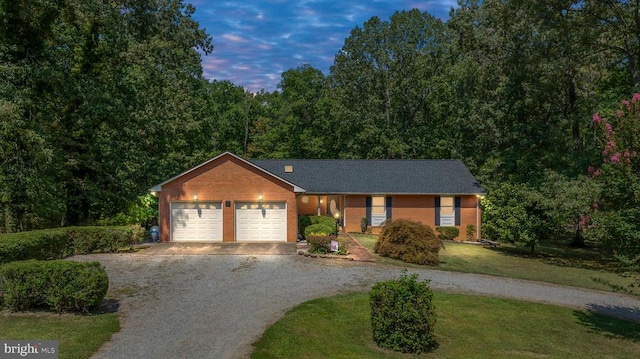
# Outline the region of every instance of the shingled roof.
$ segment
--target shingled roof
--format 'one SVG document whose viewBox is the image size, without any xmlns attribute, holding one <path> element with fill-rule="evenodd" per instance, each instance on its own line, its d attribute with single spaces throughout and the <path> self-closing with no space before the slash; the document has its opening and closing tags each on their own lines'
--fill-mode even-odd
<svg viewBox="0 0 640 359">
<path fill-rule="evenodd" d="M 317 194 L 458 194 L 484 194 L 485 191 L 462 162 L 458 160 L 257 160 L 249 159 L 247 161 L 278 177 L 298 186 L 304 189 L 306 193 Z M 285 166 L 291 166 L 293 171 L 285 171 Z"/>
</svg>

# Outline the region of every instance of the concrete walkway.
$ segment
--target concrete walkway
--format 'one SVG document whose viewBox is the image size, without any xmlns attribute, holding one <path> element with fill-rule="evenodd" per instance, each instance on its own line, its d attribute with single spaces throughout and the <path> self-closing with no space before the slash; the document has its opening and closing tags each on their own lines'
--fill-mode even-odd
<svg viewBox="0 0 640 359">
<path fill-rule="evenodd" d="M 296 255 L 159 255 L 137 254 L 96 254 L 72 257 L 78 261 L 99 261 L 105 266 L 110 280 L 110 288 L 107 296 L 120 315 L 121 330 L 95 354 L 93 358 L 247 358 L 253 350 L 252 345 L 262 334 L 264 330 L 283 316 L 286 311 L 307 300 L 347 292 L 368 290 L 375 282 L 398 277 L 403 268 L 363 262 L 314 259 Z M 426 269 L 409 269 L 424 279 L 430 279 L 432 288 L 437 290 L 502 297 L 553 304 L 615 316 L 640 322 L 640 300 L 620 294 L 506 278 Z"/>
</svg>

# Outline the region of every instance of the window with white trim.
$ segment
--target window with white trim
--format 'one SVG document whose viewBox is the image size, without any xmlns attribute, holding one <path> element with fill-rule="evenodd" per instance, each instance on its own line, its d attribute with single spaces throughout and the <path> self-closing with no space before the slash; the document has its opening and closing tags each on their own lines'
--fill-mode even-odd
<svg viewBox="0 0 640 359">
<path fill-rule="evenodd" d="M 386 219 L 386 202 L 384 196 L 371 196 L 371 226 L 380 226 Z"/>
<path fill-rule="evenodd" d="M 440 226 L 455 226 L 455 216 L 454 197 L 444 197 L 444 196 L 440 198 Z"/>
</svg>

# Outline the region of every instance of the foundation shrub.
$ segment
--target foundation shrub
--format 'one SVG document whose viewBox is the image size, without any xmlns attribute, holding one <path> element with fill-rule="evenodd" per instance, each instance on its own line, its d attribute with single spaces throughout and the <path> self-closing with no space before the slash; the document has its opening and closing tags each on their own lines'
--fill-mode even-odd
<svg viewBox="0 0 640 359">
<path fill-rule="evenodd" d="M 336 232 L 336 227 L 335 222 L 332 224 L 322 223 L 318 223 L 310 225 L 305 228 L 305 232 L 304 235 L 307 239 L 308 241 L 308 236 L 312 234 L 318 234 L 326 236 L 333 234 Z"/>
<path fill-rule="evenodd" d="M 374 251 L 380 255 L 410 263 L 429 265 L 437 265 L 439 262 L 438 253 L 442 245 L 441 239 L 437 238 L 433 231 L 430 227 L 419 222 L 406 219 L 400 219 L 391 221 L 389 219 L 384 226 L 374 247 Z"/>
<path fill-rule="evenodd" d="M 312 224 L 310 217 L 305 215 L 300 215 L 298 221 L 298 226 L 300 234 L 304 236 L 306 235 L 305 233 L 305 229 Z"/>
<path fill-rule="evenodd" d="M 459 234 L 459 229 L 455 227 L 443 227 L 439 226 L 435 228 L 438 233 L 438 238 L 441 240 L 454 240 Z"/>
<path fill-rule="evenodd" d="M 327 216 L 311 216 L 309 217 L 310 219 L 312 224 L 323 224 L 330 225 L 335 227 L 336 221 L 334 218 Z"/>
<path fill-rule="evenodd" d="M 361 231 L 362 233 L 366 233 L 367 232 L 368 224 L 368 219 L 367 217 L 363 217 L 362 219 L 361 217 Z"/>
<path fill-rule="evenodd" d="M 307 243 L 309 248 L 309 252 L 314 253 L 326 254 L 331 252 L 331 241 L 337 238 L 333 235 L 326 235 L 322 233 L 310 233 L 307 237 Z"/>
<path fill-rule="evenodd" d="M 432 350 L 436 347 L 434 328 L 436 321 L 433 300 L 433 292 L 429 286 L 429 281 L 417 282 L 417 274 L 407 276 L 406 269 L 399 279 L 380 282 L 374 285 L 369 293 L 371 312 L 371 320 L 373 332 L 373 338 L 377 345 L 383 348 L 406 353 L 423 353 Z"/>
<path fill-rule="evenodd" d="M 472 224 L 468 224 L 466 228 L 466 239 L 469 241 L 474 241 L 476 238 L 476 226 Z"/>
<path fill-rule="evenodd" d="M 102 265 L 97 262 L 82 263 L 62 260 L 44 261 L 29 260 L 9 263 L 0 266 L 0 303 L 11 311 L 22 311 L 35 308 L 44 308 L 57 312 L 88 312 L 101 304 L 108 290 L 108 277 Z"/>
</svg>

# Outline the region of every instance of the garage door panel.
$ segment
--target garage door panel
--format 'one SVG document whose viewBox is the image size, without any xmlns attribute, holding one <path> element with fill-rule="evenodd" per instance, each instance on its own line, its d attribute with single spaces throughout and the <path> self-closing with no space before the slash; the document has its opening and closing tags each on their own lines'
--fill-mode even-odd
<svg viewBox="0 0 640 359">
<path fill-rule="evenodd" d="M 171 228 L 173 241 L 222 241 L 222 203 L 182 202 L 171 203 Z"/>
<path fill-rule="evenodd" d="M 286 241 L 286 203 L 275 202 L 273 203 L 237 203 L 235 212 L 236 216 L 235 226 L 236 230 L 236 241 Z"/>
</svg>

